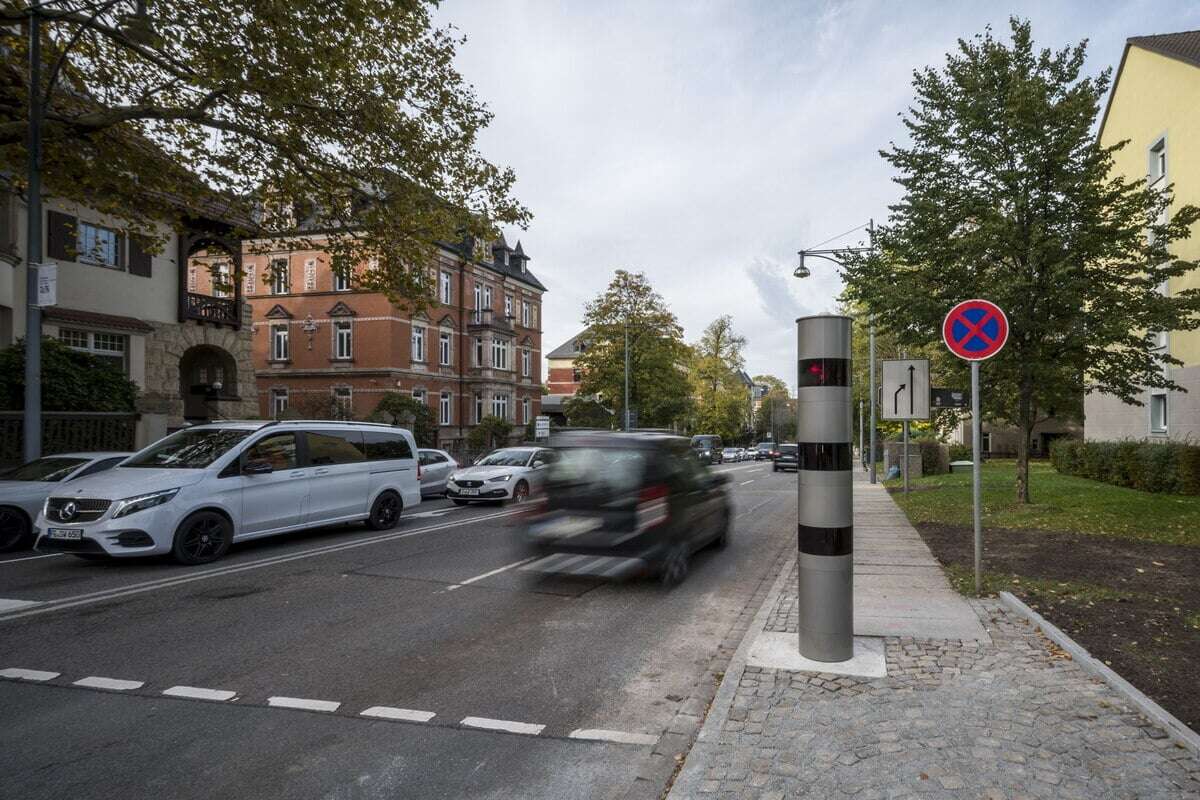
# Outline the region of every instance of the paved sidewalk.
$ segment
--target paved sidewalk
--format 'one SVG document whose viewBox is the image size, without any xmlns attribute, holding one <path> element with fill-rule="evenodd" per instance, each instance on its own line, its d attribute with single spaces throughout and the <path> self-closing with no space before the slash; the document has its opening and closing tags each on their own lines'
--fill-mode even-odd
<svg viewBox="0 0 1200 800">
<path fill-rule="evenodd" d="M 730 665 L 699 736 L 671 790 L 670 798 L 903 798 L 1200 798 L 1200 760 L 1129 706 L 1104 683 L 1086 673 L 1025 620 L 992 601 L 970 601 L 953 594 L 932 556 L 882 488 L 856 481 L 856 593 L 874 595 L 861 609 L 856 596 L 856 630 L 883 633 L 887 677 L 871 679 L 747 666 L 746 658 L 756 638 L 796 630 L 795 561 L 784 568 Z M 921 608 L 932 608 L 933 618 L 922 617 Z"/>
</svg>

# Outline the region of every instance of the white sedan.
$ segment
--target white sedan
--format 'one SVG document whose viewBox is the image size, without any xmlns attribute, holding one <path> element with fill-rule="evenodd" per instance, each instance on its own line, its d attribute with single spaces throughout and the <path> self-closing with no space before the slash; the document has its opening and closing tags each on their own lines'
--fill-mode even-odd
<svg viewBox="0 0 1200 800">
<path fill-rule="evenodd" d="M 451 474 L 446 486 L 446 496 L 459 506 L 471 502 L 503 502 L 507 499 L 519 504 L 541 488 L 544 482 L 546 467 L 555 457 L 555 453 L 549 449 L 537 447 L 510 447 L 497 450 L 480 459 L 472 466 L 458 469 Z"/>
<path fill-rule="evenodd" d="M 0 552 L 16 549 L 32 543 L 32 524 L 39 514 L 48 495 L 63 483 L 112 468 L 131 454 L 123 452 L 65 453 L 44 457 L 15 468 L 0 475 Z"/>
</svg>

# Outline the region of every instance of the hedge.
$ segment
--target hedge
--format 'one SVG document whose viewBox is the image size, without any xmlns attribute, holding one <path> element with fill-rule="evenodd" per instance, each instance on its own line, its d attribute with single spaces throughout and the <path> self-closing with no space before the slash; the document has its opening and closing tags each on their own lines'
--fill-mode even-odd
<svg viewBox="0 0 1200 800">
<path fill-rule="evenodd" d="M 1178 442 L 1159 443 L 1130 441 L 1101 442 L 1061 439 L 1051 443 L 1051 463 L 1060 473 L 1082 477 L 1148 492 L 1193 495 L 1200 495 L 1200 445 Z"/>
</svg>

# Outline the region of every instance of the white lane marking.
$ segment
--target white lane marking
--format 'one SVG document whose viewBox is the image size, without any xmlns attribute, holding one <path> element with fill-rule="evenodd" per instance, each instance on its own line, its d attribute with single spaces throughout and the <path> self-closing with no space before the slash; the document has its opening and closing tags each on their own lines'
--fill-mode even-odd
<svg viewBox="0 0 1200 800">
<path fill-rule="evenodd" d="M 460 722 L 462 726 L 491 730 L 496 730 L 528 735 L 539 735 L 546 725 L 478 717 L 466 717 Z"/>
<path fill-rule="evenodd" d="M 144 685 L 144 681 L 138 681 L 118 679 L 95 676 L 91 676 L 75 681 L 73 685 L 90 688 L 107 689 L 121 691 L 132 690 L 140 688 Z"/>
<path fill-rule="evenodd" d="M 749 514 L 776 499 L 772 496 L 761 501 L 751 508 L 737 511 L 736 516 L 741 516 L 744 514 Z"/>
<path fill-rule="evenodd" d="M 331 701 L 281 696 L 272 696 L 267 699 L 268 706 L 328 712 L 336 712 L 341 705 L 339 701 Z"/>
<path fill-rule="evenodd" d="M 7 668 L 0 671 L 0 678 L 4 678 L 37 681 L 47 681 L 57 677 L 62 673 L 18 668 Z"/>
<path fill-rule="evenodd" d="M 539 556 L 533 556 L 495 569 L 446 587 L 445 591 L 452 591 L 458 588 L 469 585 L 478 581 L 537 560 Z"/>
<path fill-rule="evenodd" d="M 374 706 L 361 711 L 359 716 L 417 722 L 427 722 L 435 716 L 434 712 L 423 711 L 408 709 L 383 706 Z"/>
<path fill-rule="evenodd" d="M 513 510 L 429 526 L 410 531 L 390 533 L 335 545 L 324 546 L 291 554 L 280 555 L 209 570 L 182 577 L 157 579 L 143 583 L 43 602 L 40 607 L 6 614 L 0 609 L 0 621 L 4 621 L 166 588 L 215 577 L 219 577 L 331 553 L 400 539 L 435 531 L 506 517 L 521 512 Z"/>
<path fill-rule="evenodd" d="M 576 729 L 569 734 L 567 738 L 578 739 L 615 742 L 625 744 L 650 745 L 658 742 L 658 737 L 653 735 L 602 729 Z"/>
<path fill-rule="evenodd" d="M 750 479 L 745 481 L 744 481 L 739 484 L 740 486 L 744 486 L 754 482 L 757 479 Z"/>
<path fill-rule="evenodd" d="M 466 510 L 466 507 L 452 506 L 451 507 L 422 512 L 405 515 L 408 519 L 419 518 L 430 518 L 439 517 L 452 512 Z"/>
<path fill-rule="evenodd" d="M 15 599 L 0 598 L 0 612 L 26 608 L 42 604 L 38 601 L 31 601 Z"/>
<path fill-rule="evenodd" d="M 162 694 L 167 696 L 194 699 L 216 701 L 225 701 L 236 697 L 236 691 L 218 690 L 198 687 L 182 686 L 174 686 L 163 691 Z"/>
<path fill-rule="evenodd" d="M 25 561 L 63 556 L 63 553 L 51 553 L 49 554 L 44 554 L 7 559 L 0 562 L 0 566 L 7 564 Z"/>
</svg>

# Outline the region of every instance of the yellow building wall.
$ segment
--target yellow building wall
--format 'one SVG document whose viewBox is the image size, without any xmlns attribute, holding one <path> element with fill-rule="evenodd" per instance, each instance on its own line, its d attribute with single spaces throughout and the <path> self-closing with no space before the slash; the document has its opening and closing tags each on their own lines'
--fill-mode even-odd
<svg viewBox="0 0 1200 800">
<path fill-rule="evenodd" d="M 1174 186 L 1173 209 L 1187 204 L 1200 206 L 1200 68 L 1132 45 L 1128 51 L 1100 138 L 1101 145 L 1106 147 L 1127 139 L 1129 144 L 1115 154 L 1114 168 L 1130 178 L 1145 178 L 1149 171 L 1149 148 L 1161 138 L 1166 137 L 1167 164 L 1166 181 Z M 1170 333 L 1169 350 L 1188 367 L 1200 365 L 1200 330 Z M 1191 237 L 1172 248 L 1176 256 L 1189 261 L 1200 261 L 1200 223 L 1193 226 Z M 1200 288 L 1200 268 L 1170 281 L 1169 291 L 1173 294 L 1188 288 Z"/>
</svg>

